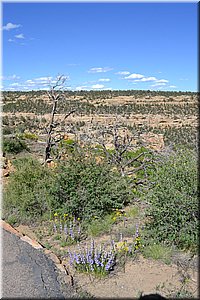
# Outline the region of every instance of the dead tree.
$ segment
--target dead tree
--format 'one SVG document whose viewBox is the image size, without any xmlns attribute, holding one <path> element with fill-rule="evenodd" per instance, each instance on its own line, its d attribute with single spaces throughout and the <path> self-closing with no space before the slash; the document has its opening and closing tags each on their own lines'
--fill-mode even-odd
<svg viewBox="0 0 200 300">
<path fill-rule="evenodd" d="M 52 159 L 51 153 L 52 151 L 52 147 L 54 146 L 64 138 L 64 135 L 60 134 L 52 135 L 55 133 L 55 129 L 68 117 L 73 113 L 76 111 L 74 110 L 73 110 L 68 113 L 64 116 L 63 120 L 59 121 L 55 121 L 55 116 L 57 112 L 58 101 L 65 96 L 62 91 L 63 85 L 65 83 L 66 79 L 67 78 L 62 75 L 58 76 L 56 81 L 54 85 L 50 87 L 50 91 L 47 92 L 50 102 L 52 102 L 52 109 L 50 122 L 48 128 L 46 129 L 47 133 L 47 137 L 45 151 L 45 162 L 50 162 Z"/>
<path fill-rule="evenodd" d="M 135 157 L 131 159 L 127 159 L 127 152 L 133 150 L 133 146 L 132 144 L 133 140 L 133 136 L 128 135 L 130 134 L 126 134 L 122 137 L 119 132 L 116 123 L 111 130 L 107 130 L 103 132 L 102 133 L 103 137 L 107 136 L 105 135 L 110 135 L 112 138 L 113 151 L 112 151 L 107 147 L 105 142 L 107 138 L 104 138 L 100 143 L 107 158 L 107 159 L 110 163 L 115 165 L 121 174 L 122 176 L 129 175 L 130 175 L 144 168 L 144 164 L 142 162 L 139 167 L 135 168 L 131 167 L 132 166 L 134 162 L 138 161 L 140 157 L 145 155 L 147 153 L 143 152 L 141 153 Z"/>
<path fill-rule="evenodd" d="M 138 149 L 133 143 L 136 138 L 136 136 L 131 135 L 128 133 L 121 134 L 119 129 L 120 125 L 116 122 L 111 126 L 107 127 L 103 126 L 98 127 L 97 131 L 90 134 L 90 139 L 91 143 L 100 145 L 105 157 L 106 157 L 108 163 L 116 167 L 120 173 L 122 177 L 128 175 L 132 175 L 137 173 L 138 171 L 143 170 L 146 172 L 146 167 L 148 162 L 148 158 L 146 156 L 147 152 L 145 150 L 132 158 L 128 158 L 129 151 L 135 151 Z M 138 162 L 138 167 L 134 166 L 134 162 Z M 138 184 L 144 183 L 144 181 L 139 180 Z M 144 158 L 141 160 L 142 155 Z"/>
</svg>

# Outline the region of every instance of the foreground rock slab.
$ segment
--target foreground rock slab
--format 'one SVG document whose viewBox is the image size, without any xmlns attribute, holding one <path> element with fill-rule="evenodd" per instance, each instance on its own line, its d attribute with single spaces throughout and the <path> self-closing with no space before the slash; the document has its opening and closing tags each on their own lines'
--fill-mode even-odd
<svg viewBox="0 0 200 300">
<path fill-rule="evenodd" d="M 2 230 L 2 298 L 21 298 L 26 299 L 41 298 L 41 299 L 54 298 L 65 299 L 61 290 L 60 284 L 57 278 L 56 268 L 53 262 L 44 254 L 42 250 L 36 250 L 27 243 L 23 241 L 17 236 L 3 229 Z M 70 292 L 68 296 L 70 299 Z"/>
</svg>

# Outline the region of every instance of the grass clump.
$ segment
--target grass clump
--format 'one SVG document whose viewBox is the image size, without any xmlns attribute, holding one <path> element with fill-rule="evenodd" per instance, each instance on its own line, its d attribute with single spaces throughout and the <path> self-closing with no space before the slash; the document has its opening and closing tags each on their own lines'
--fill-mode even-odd
<svg viewBox="0 0 200 300">
<path fill-rule="evenodd" d="M 172 254 L 172 249 L 169 247 L 165 246 L 161 244 L 150 244 L 152 245 L 147 245 L 143 248 L 142 253 L 143 254 L 145 258 L 151 258 L 157 260 L 161 260 L 168 264 L 170 263 Z"/>
<path fill-rule="evenodd" d="M 86 229 L 89 236 L 96 237 L 106 233 L 109 233 L 112 227 L 115 222 L 112 215 L 108 215 L 103 218 L 95 219 L 97 218 L 95 218 L 88 223 L 86 223 Z"/>
</svg>

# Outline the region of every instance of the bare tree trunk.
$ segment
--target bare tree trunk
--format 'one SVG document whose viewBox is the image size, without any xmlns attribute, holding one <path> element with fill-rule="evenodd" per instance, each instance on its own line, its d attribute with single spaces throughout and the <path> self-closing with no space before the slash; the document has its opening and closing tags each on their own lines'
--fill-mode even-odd
<svg viewBox="0 0 200 300">
<path fill-rule="evenodd" d="M 45 151 L 45 161 L 50 160 L 51 158 L 52 139 L 52 131 L 55 126 L 54 125 L 54 118 L 56 111 L 57 105 L 57 101 L 59 100 L 52 99 L 54 100 L 53 105 L 51 116 L 51 119 L 48 132 L 47 135 L 47 141 Z"/>
<path fill-rule="evenodd" d="M 62 76 L 58 76 L 55 85 L 51 87 L 49 93 L 48 91 L 48 96 L 50 100 L 53 104 L 51 115 L 51 118 L 49 126 L 47 130 L 47 137 L 45 151 L 45 156 L 44 158 L 45 162 L 50 162 L 53 158 L 51 157 L 52 147 L 53 146 L 64 138 L 61 134 L 59 139 L 55 139 L 55 137 L 53 137 L 53 132 L 56 127 L 62 123 L 63 122 L 55 122 L 55 116 L 57 109 L 58 102 L 63 95 L 60 92 L 60 90 L 63 86 L 64 83 L 66 79 L 66 77 Z M 73 113 L 76 111 L 74 110 L 72 110 L 72 111 L 65 115 L 63 121 Z M 57 87 L 59 90 L 56 90 Z"/>
</svg>

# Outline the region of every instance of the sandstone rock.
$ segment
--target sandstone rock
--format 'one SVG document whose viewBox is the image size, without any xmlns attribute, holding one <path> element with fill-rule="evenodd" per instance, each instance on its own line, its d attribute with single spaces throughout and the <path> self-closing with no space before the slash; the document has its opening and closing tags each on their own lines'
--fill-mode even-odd
<svg viewBox="0 0 200 300">
<path fill-rule="evenodd" d="M 21 240 L 26 242 L 30 244 L 30 245 L 36 249 L 42 249 L 43 248 L 37 241 L 33 240 L 27 236 L 23 236 L 22 235 Z"/>
<path fill-rule="evenodd" d="M 145 145 L 145 146 L 155 150 L 160 151 L 164 148 L 165 144 L 164 146 L 164 139 L 162 134 L 146 133 L 140 135 L 141 140 Z"/>
<path fill-rule="evenodd" d="M 20 225 L 17 227 L 14 228 L 23 235 L 27 235 L 29 237 L 34 240 L 37 240 L 37 236 L 36 235 L 31 228 L 26 225 Z"/>
</svg>

